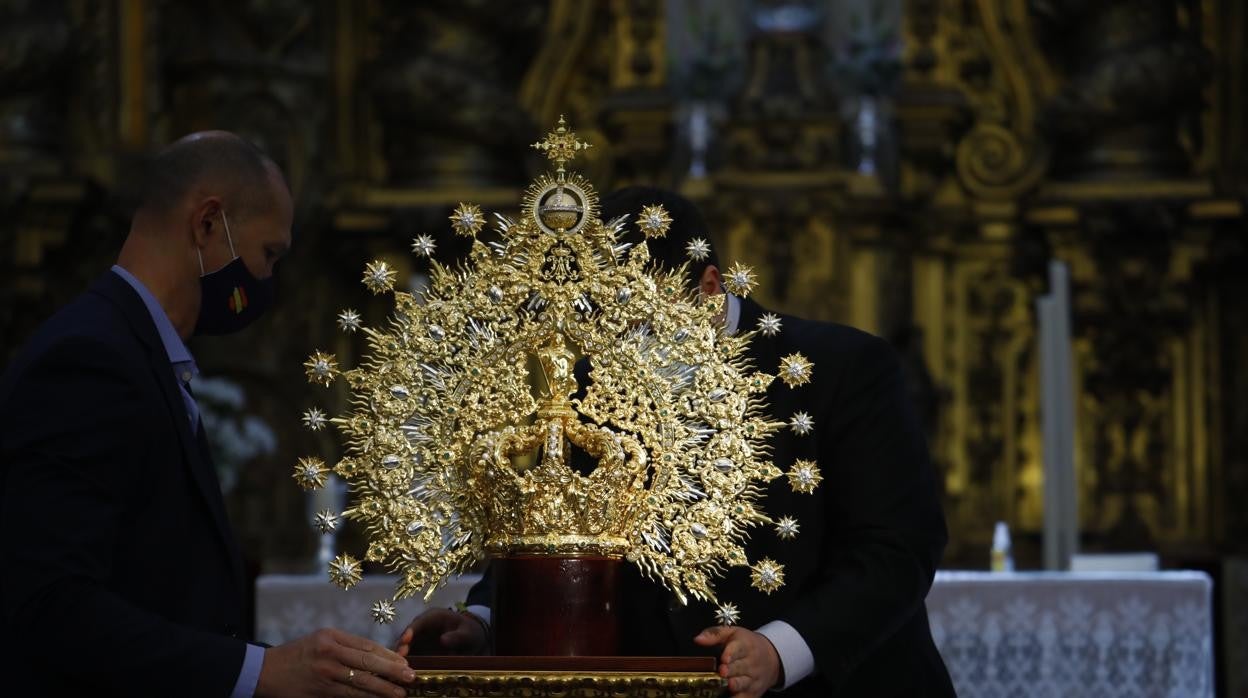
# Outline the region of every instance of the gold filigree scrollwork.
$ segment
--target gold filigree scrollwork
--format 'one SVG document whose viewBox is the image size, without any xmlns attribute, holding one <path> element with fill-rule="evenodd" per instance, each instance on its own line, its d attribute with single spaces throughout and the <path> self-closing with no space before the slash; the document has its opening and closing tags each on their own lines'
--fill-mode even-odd
<svg viewBox="0 0 1248 698">
<path fill-rule="evenodd" d="M 344 376 L 352 392 L 352 413 L 331 420 L 345 436 L 348 455 L 333 470 L 351 485 L 355 502 L 342 516 L 364 526 L 370 540 L 368 558 L 402 574 L 396 597 L 432 593 L 448 576 L 468 569 L 484 556 L 596 554 L 628 559 L 680 597 L 715 601 L 714 580 L 730 566 L 754 569 L 760 590 L 772 591 L 783 583 L 783 567 L 769 561 L 751 562 L 743 547 L 750 528 L 774 523 L 758 506 L 762 490 L 782 472 L 767 459 L 767 438 L 788 425 L 765 416 L 765 392 L 774 377 L 754 371 L 743 354 L 751 335 L 728 336 L 718 319 L 723 300 L 702 299 L 684 280 L 684 270 L 654 268 L 646 245 L 624 241 L 622 222 L 604 224 L 597 216 L 597 197 L 590 183 L 564 166 L 586 146 L 563 124 L 537 145 L 560 169 L 537 179 L 525 194 L 520 220 L 498 219 L 496 242 L 479 240 L 485 218 L 478 207 L 462 203 L 450 219 L 458 233 L 473 240 L 468 264 L 452 271 L 433 261 L 431 286 L 419 295 L 394 291 L 395 273 L 381 261 L 370 265 L 363 280 L 374 293 L 394 293 L 395 311 L 387 325 L 368 327 L 354 317 L 350 329 L 367 337 L 369 352 L 357 367 L 339 371 L 335 357 L 317 352 L 305 365 L 310 382 L 325 386 Z M 809 380 L 813 364 L 796 354 L 789 357 L 784 379 L 793 387 Z M 329 469 L 307 458 L 295 476 L 303 486 L 322 486 Z M 655 206 L 638 213 L 655 236 L 671 222 L 667 212 Z M 574 369 L 577 356 L 588 357 L 589 383 L 580 387 Z M 819 479 L 813 462 L 800 478 L 800 491 L 811 491 Z M 742 294 L 754 283 L 751 270 L 737 265 Z M 576 451 L 589 455 L 592 465 L 572 461 Z M 544 383 L 528 372 L 539 365 Z M 432 255 L 430 246 L 420 245 L 416 253 Z"/>
</svg>

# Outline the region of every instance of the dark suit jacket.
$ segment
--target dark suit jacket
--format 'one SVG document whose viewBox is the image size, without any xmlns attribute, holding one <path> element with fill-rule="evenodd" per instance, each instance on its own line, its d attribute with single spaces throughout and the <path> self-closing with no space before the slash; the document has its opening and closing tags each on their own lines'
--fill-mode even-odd
<svg viewBox="0 0 1248 698">
<path fill-rule="evenodd" d="M 159 695 L 228 696 L 239 675 L 247 644 L 242 638 L 245 606 L 240 557 L 226 516 L 219 484 L 202 438 L 192 432 L 181 393 L 154 324 L 137 292 L 111 271 L 41 327 L 0 381 L 0 529 L 5 539 L 5 559 L 0 569 L 0 628 L 6 648 L 0 663 L 6 695 Z"/>
<path fill-rule="evenodd" d="M 756 335 L 749 349 L 755 368 L 776 375 L 782 357 L 799 351 L 814 363 L 812 382 L 792 390 L 777 378 L 767 393 L 772 416 L 785 422 L 798 410 L 812 414 L 815 431 L 804 438 L 786 429 L 773 440 L 775 464 L 785 471 L 797 458 L 816 460 L 825 479 L 813 494 L 795 494 L 784 477 L 771 482 L 761 506 L 774 518 L 792 514 L 801 528 L 796 540 L 782 542 L 771 528 L 753 529 L 747 551 L 753 562 L 767 556 L 785 565 L 785 585 L 770 595 L 752 589 L 747 569 L 734 568 L 716 586 L 719 600 L 735 602 L 743 613 L 739 625 L 752 629 L 777 619 L 792 625 L 808 644 L 816 661 L 817 673 L 785 691 L 785 696 L 953 696 L 952 684 L 931 637 L 924 601 L 948 537 L 924 438 L 908 398 L 898 360 L 886 341 L 849 327 L 782 316 L 782 331 L 775 337 Z M 645 580 L 627 565 L 622 613 L 625 652 L 640 655 L 688 655 L 713 653 L 692 643 L 693 636 L 715 622 L 713 606 L 694 601 L 683 607 L 659 584 Z M 764 309 L 744 298 L 739 326 L 744 331 L 755 329 Z M 491 587 L 488 578 L 471 591 L 468 603 L 490 606 Z"/>
</svg>

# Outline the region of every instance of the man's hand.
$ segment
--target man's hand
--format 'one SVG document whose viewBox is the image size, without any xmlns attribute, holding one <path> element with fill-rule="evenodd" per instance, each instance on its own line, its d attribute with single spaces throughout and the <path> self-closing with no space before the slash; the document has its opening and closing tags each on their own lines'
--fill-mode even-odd
<svg viewBox="0 0 1248 698">
<path fill-rule="evenodd" d="M 771 641 L 761 634 L 736 626 L 714 626 L 704 630 L 694 638 L 695 643 L 708 647 L 722 645 L 723 649 L 720 658 L 719 675 L 728 679 L 728 688 L 732 698 L 757 698 L 781 682 L 782 668 L 779 656 Z"/>
<path fill-rule="evenodd" d="M 482 654 L 486 649 L 488 640 L 483 621 L 469 613 L 436 608 L 427 610 L 411 622 L 400 637 L 396 649 L 400 655 L 417 654 Z"/>
<path fill-rule="evenodd" d="M 266 649 L 262 667 L 255 694 L 258 698 L 297 696 L 333 696 L 402 698 L 407 692 L 401 685 L 409 683 L 416 677 L 404 658 L 369 640 L 332 629 L 321 629 L 307 636 L 277 647 Z"/>
</svg>

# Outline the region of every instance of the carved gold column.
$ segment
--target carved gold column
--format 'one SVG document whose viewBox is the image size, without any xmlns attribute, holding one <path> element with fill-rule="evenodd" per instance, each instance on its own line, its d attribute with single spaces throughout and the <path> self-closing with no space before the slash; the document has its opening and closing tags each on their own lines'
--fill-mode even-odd
<svg viewBox="0 0 1248 698">
<path fill-rule="evenodd" d="M 940 398 L 932 446 L 935 459 L 945 475 L 946 511 L 954 534 L 948 557 L 957 564 L 985 564 L 993 521 L 1004 519 L 1023 532 L 1020 548 L 1028 549 L 1027 532 L 1038 532 L 1041 525 L 1043 486 L 1037 415 L 1038 402 L 1032 286 L 1015 270 L 1016 242 L 1021 226 L 1019 201 L 1032 192 L 1047 170 L 1048 149 L 1035 127 L 1038 100 L 1053 82 L 1036 53 L 1024 2 L 976 2 L 972 4 L 914 0 L 906 4 L 906 76 L 898 111 L 902 132 L 902 199 L 925 202 L 909 217 L 913 242 L 910 267 L 912 318 L 922 336 L 923 355 Z"/>
</svg>

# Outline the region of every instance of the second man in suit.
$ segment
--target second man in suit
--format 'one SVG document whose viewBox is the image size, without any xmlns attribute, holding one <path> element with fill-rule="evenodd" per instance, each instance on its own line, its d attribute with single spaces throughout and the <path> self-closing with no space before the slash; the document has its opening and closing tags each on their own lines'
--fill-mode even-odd
<svg viewBox="0 0 1248 698">
<path fill-rule="evenodd" d="M 924 437 L 907 395 L 899 362 L 887 342 L 853 328 L 770 313 L 752 300 L 728 295 L 722 320 L 728 333 L 757 331 L 748 352 L 756 369 L 778 374 L 782 358 L 799 352 L 815 364 L 811 380 L 792 389 L 776 379 L 767 393 L 771 415 L 788 427 L 773 440 L 773 463 L 786 472 L 800 460 L 815 463 L 824 481 L 811 493 L 796 493 L 788 478 L 774 480 L 761 503 L 777 525 L 752 532 L 747 548 L 750 559 L 770 558 L 784 565 L 785 585 L 768 595 L 751 587 L 748 570 L 733 567 L 716 585 L 719 598 L 734 601 L 740 612 L 732 626 L 715 625 L 715 609 L 704 603 L 678 604 L 672 594 L 627 566 L 620 617 L 625 651 L 635 655 L 717 655 L 732 696 L 753 698 L 773 689 L 801 697 L 857 696 L 900 697 L 953 696 L 952 684 L 931 637 L 924 601 L 946 542 L 946 529 Z M 602 200 L 601 217 L 605 222 L 626 214 L 635 220 L 644 205 L 662 204 L 675 220 L 665 237 L 647 240 L 653 258 L 671 269 L 689 261 L 690 281 L 706 296 L 725 293 L 716 257 L 708 248 L 703 259 L 690 259 L 690 244 L 712 238 L 695 204 L 670 191 L 636 187 L 615 192 Z M 434 610 L 414 619 L 399 643 L 400 652 L 483 651 L 488 647 L 490 584 L 489 574 L 469 595 L 465 612 Z M 626 240 L 639 244 L 643 238 L 632 224 Z"/>
</svg>

